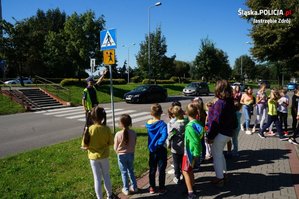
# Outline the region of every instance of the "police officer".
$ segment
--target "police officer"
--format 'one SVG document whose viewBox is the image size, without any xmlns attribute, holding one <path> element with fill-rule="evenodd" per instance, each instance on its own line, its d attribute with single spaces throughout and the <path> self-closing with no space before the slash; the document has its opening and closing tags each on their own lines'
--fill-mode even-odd
<svg viewBox="0 0 299 199">
<path fill-rule="evenodd" d="M 100 84 L 103 80 L 105 75 L 107 72 L 107 70 L 104 70 L 103 73 L 96 83 L 95 81 L 92 76 L 91 76 L 86 79 L 87 83 L 87 87 L 83 90 L 82 104 L 86 115 L 86 126 L 90 126 L 92 123 L 90 115 L 92 108 L 98 105 L 99 103 L 97 96 L 97 90 L 95 86 L 96 85 Z"/>
</svg>

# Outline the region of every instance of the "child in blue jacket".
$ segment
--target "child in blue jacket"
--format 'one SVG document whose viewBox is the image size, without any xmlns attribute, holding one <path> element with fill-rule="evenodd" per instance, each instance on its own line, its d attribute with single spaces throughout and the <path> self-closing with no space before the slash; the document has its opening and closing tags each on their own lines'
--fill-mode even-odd
<svg viewBox="0 0 299 199">
<path fill-rule="evenodd" d="M 160 104 L 154 104 L 151 108 L 151 115 L 153 118 L 149 120 L 146 124 L 148 135 L 148 146 L 150 154 L 149 155 L 149 165 L 150 169 L 149 174 L 149 180 L 150 184 L 149 191 L 152 194 L 156 193 L 155 184 L 155 178 L 157 166 L 159 170 L 159 193 L 163 195 L 166 191 L 165 186 L 165 172 L 167 164 L 167 157 L 166 140 L 168 135 L 167 130 L 167 125 L 161 118 L 162 112 L 163 114 L 162 108 Z"/>
</svg>

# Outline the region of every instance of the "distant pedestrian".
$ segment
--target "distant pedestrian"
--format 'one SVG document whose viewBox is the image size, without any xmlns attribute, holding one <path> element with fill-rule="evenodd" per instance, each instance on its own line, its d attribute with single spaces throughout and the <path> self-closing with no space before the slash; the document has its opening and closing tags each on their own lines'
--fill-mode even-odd
<svg viewBox="0 0 299 199">
<path fill-rule="evenodd" d="M 284 125 L 284 132 L 283 130 L 284 135 L 288 135 L 288 125 L 287 121 L 288 115 L 289 97 L 287 95 L 287 91 L 286 89 L 282 89 L 279 91 L 280 97 L 280 99 L 278 101 L 278 115 L 280 122 L 282 130 Z"/>
<path fill-rule="evenodd" d="M 260 88 L 257 93 L 256 96 L 256 119 L 253 126 L 252 130 L 253 134 L 256 130 L 256 127 L 258 123 L 259 125 L 260 130 L 263 126 L 267 118 L 267 102 L 268 98 L 266 92 L 266 84 L 261 84 Z"/>
<path fill-rule="evenodd" d="M 207 135 L 208 143 L 212 144 L 212 150 L 213 160 L 216 177 L 211 183 L 217 186 L 223 186 L 226 175 L 227 170 L 226 163 L 223 153 L 224 148 L 227 143 L 232 137 L 234 131 L 237 127 L 237 120 L 235 110 L 234 102 L 232 94 L 232 89 L 227 80 L 220 80 L 216 82 L 215 92 L 215 96 L 218 99 L 212 106 L 209 110 L 207 123 L 208 129 Z"/>
<path fill-rule="evenodd" d="M 94 78 L 91 76 L 86 79 L 87 85 L 87 86 L 83 91 L 82 103 L 84 110 L 86 118 L 86 122 L 85 127 L 87 127 L 91 125 L 92 123 L 91 116 L 91 112 L 92 108 L 97 106 L 99 103 L 99 101 L 97 95 L 97 89 L 95 86 L 100 84 L 103 80 L 105 75 L 107 72 L 105 69 L 101 77 L 95 82 Z"/>
<path fill-rule="evenodd" d="M 292 99 L 292 112 L 293 122 L 293 126 L 295 126 L 295 128 L 293 128 L 293 135 L 289 140 L 290 143 L 297 145 L 299 145 L 297 141 L 296 142 L 296 138 L 299 133 L 299 126 L 297 122 L 299 121 L 299 102 L 298 104 L 299 98 L 299 90 L 297 89 L 294 91 L 294 95 Z M 294 123 L 294 118 L 296 114 L 296 123 Z M 297 108 L 295 107 L 297 104 Z"/>
<path fill-rule="evenodd" d="M 109 170 L 110 169 L 109 162 L 109 154 L 110 148 L 113 144 L 113 136 L 110 129 L 106 124 L 106 113 L 104 108 L 98 106 L 93 108 L 91 113 L 91 117 L 94 123 L 94 124 L 89 127 L 90 140 L 87 148 L 88 152 L 88 156 L 89 157 L 94 179 L 94 188 L 98 199 L 103 199 L 102 192 L 102 176 L 104 180 L 104 187 L 106 191 L 107 198 L 112 199 L 117 198 L 112 192 L 112 187 L 110 179 Z M 84 140 L 81 141 L 84 142 Z"/>
<path fill-rule="evenodd" d="M 168 123 L 168 135 L 167 142 L 172 154 L 174 168 L 174 172 L 175 176 L 173 180 L 174 184 L 179 184 L 181 176 L 181 168 L 184 151 L 184 137 L 186 122 L 184 119 L 184 113 L 181 107 L 179 106 L 174 106 L 172 109 L 172 113 L 176 119 L 173 123 Z"/>
<path fill-rule="evenodd" d="M 240 102 L 243 106 L 243 114 L 245 118 L 245 122 L 241 125 L 241 130 L 244 131 L 244 124 L 245 126 L 245 133 L 249 135 L 252 134 L 252 133 L 249 128 L 250 128 L 250 121 L 252 113 L 250 112 L 252 111 L 254 102 L 253 91 L 251 87 L 249 87 L 245 90 L 247 91 L 243 94 L 242 95 Z"/>
<path fill-rule="evenodd" d="M 118 159 L 118 163 L 122 178 L 123 186 L 122 191 L 124 195 L 129 195 L 130 192 L 135 194 L 138 190 L 137 184 L 134 172 L 134 155 L 137 137 L 135 132 L 129 128 L 132 124 L 132 120 L 129 114 L 123 114 L 120 118 L 119 125 L 122 130 L 118 131 L 115 136 L 114 139 L 114 149 L 117 154 Z M 129 186 L 129 181 L 130 179 L 131 186 Z"/>
<path fill-rule="evenodd" d="M 159 194 L 166 194 L 165 180 L 166 174 L 165 172 L 167 164 L 167 157 L 166 140 L 168 135 L 167 132 L 167 126 L 165 122 L 161 120 L 161 116 L 163 112 L 160 104 L 155 104 L 151 106 L 151 115 L 153 118 L 149 120 L 146 124 L 146 128 L 148 133 L 148 137 L 149 159 L 149 184 L 150 182 L 149 192 L 152 194 L 156 193 L 156 182 L 155 178 L 157 169 L 158 166 L 159 174 Z"/>
<path fill-rule="evenodd" d="M 299 90 L 298 88 L 294 90 L 294 93 L 292 97 L 291 111 L 292 119 L 292 131 L 294 132 L 296 128 L 298 123 L 297 118 L 297 114 L 299 99 Z"/>
<path fill-rule="evenodd" d="M 194 193 L 193 187 L 195 182 L 194 181 L 194 175 L 193 171 L 194 165 L 196 161 L 200 156 L 202 151 L 201 139 L 203 139 L 204 133 L 204 128 L 196 118 L 198 112 L 197 108 L 194 104 L 190 103 L 187 107 L 186 109 L 186 113 L 189 119 L 189 123 L 187 124 L 185 129 L 184 144 L 184 154 L 182 162 L 182 169 L 188 191 L 188 199 L 194 199 L 197 197 Z"/>
<path fill-rule="evenodd" d="M 234 89 L 233 90 L 233 99 L 236 101 L 240 102 L 242 96 L 242 92 L 240 86 L 241 85 L 235 85 Z"/>
<path fill-rule="evenodd" d="M 258 134 L 261 138 L 265 138 L 264 133 L 267 128 L 269 128 L 272 123 L 274 123 L 276 127 L 279 138 L 281 141 L 286 140 L 288 140 L 288 138 L 284 136 L 283 132 L 282 131 L 280 123 L 278 119 L 277 108 L 278 104 L 278 100 L 280 97 L 279 92 L 276 90 L 272 90 L 271 89 L 270 98 L 268 101 L 268 120 L 267 122 L 259 132 Z"/>
</svg>

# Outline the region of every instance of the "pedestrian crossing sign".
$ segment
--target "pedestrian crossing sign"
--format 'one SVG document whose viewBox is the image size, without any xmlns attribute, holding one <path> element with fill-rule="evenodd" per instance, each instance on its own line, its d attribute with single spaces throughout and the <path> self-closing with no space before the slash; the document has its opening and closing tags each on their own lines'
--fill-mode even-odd
<svg viewBox="0 0 299 199">
<path fill-rule="evenodd" d="M 110 65 L 115 64 L 115 50 L 113 49 L 109 50 L 104 50 L 103 53 L 104 61 L 102 62 L 106 65 Z"/>
<path fill-rule="evenodd" d="M 105 50 L 114 49 L 117 47 L 116 38 L 116 29 L 111 29 L 109 30 L 105 30 L 100 32 L 100 44 L 101 50 Z"/>
</svg>

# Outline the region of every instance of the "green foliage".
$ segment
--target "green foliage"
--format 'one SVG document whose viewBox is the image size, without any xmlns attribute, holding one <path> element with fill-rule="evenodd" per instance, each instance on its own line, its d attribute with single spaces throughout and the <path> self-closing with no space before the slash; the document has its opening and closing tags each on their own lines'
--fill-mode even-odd
<svg viewBox="0 0 299 199">
<path fill-rule="evenodd" d="M 159 84 L 175 84 L 176 82 L 172 80 L 156 80 L 156 83 Z M 142 82 L 142 84 L 147 84 L 154 83 L 154 80 L 149 81 L 149 79 L 144 79 Z"/>
<path fill-rule="evenodd" d="M 99 65 L 102 61 L 102 55 L 100 52 L 98 41 L 100 30 L 104 29 L 105 22 L 103 16 L 96 19 L 94 12 L 88 11 L 80 15 L 76 13 L 70 16 L 66 16 L 66 14 L 58 9 L 55 9 L 46 11 L 38 10 L 36 15 L 17 22 L 14 25 L 4 20 L 0 22 L 0 26 L 3 27 L 4 37 L 0 38 L 1 47 L 3 47 L 0 53 L 0 59 L 7 60 L 7 76 L 32 76 L 36 75 L 50 77 L 83 77 L 85 68 L 89 66 L 89 57 L 91 56 L 96 58 Z"/>
<path fill-rule="evenodd" d="M 172 76 L 170 79 L 170 81 L 172 81 L 176 83 L 179 83 L 179 78 L 175 76 Z"/>
<path fill-rule="evenodd" d="M 145 41 L 140 44 L 140 50 L 136 57 L 139 73 L 139 75 L 143 77 L 147 77 L 150 75 L 151 78 L 163 79 L 167 79 L 171 77 L 174 66 L 174 64 L 175 56 L 170 57 L 170 58 L 165 55 L 167 51 L 167 46 L 165 37 L 162 34 L 161 27 L 157 28 L 155 32 L 151 33 L 150 34 L 150 73 L 149 75 L 148 54 L 148 44 L 149 40 L 148 36 L 146 36 Z"/>
<path fill-rule="evenodd" d="M 220 49 L 216 48 L 214 43 L 208 39 L 205 39 L 201 40 L 201 45 L 198 53 L 194 61 L 194 66 L 192 66 L 190 71 L 192 79 L 200 79 L 204 78 L 207 82 L 211 79 L 227 79 L 230 77 L 231 73 L 231 69 L 228 63 L 228 57 L 226 53 Z"/>
<path fill-rule="evenodd" d="M 0 115 L 11 114 L 22 112 L 25 112 L 25 109 L 19 104 L 13 101 L 8 97 L 3 95 L 4 94 L 0 94 Z"/>
<path fill-rule="evenodd" d="M 138 83 L 142 81 L 142 78 L 139 76 L 135 76 L 131 78 L 130 77 L 130 81 L 134 83 Z"/>
<path fill-rule="evenodd" d="M 87 85 L 87 84 L 85 80 L 81 80 L 74 78 L 66 78 L 68 79 L 64 79 L 60 82 L 61 86 L 78 86 L 83 87 Z M 126 80 L 122 79 L 112 79 L 114 85 L 126 84 L 127 83 Z M 103 84 L 110 84 L 110 79 L 105 79 L 100 83 Z"/>
<path fill-rule="evenodd" d="M 82 198 L 91 199 L 96 197 L 93 184 L 93 177 L 89 161 L 87 157 L 87 152 L 80 149 L 81 137 L 73 140 L 43 148 L 24 153 L 14 156 L 6 158 L 0 160 L 0 174 L 1 172 L 0 185 L 1 189 L 0 198 Z M 147 134 L 145 128 L 137 128 L 133 130 L 137 133 L 137 144 L 135 150 L 135 176 L 140 177 L 148 168 L 148 155 L 147 142 Z M 117 157 L 111 146 L 109 161 L 110 159 L 110 175 L 114 192 L 119 193 L 122 185 L 119 168 L 117 162 Z"/>
<path fill-rule="evenodd" d="M 253 47 L 251 48 L 251 52 L 255 58 L 262 62 L 268 61 L 275 62 L 284 62 L 287 68 L 289 68 L 291 72 L 299 72 L 298 66 L 299 58 L 299 13 L 298 0 L 289 0 L 285 1 L 277 0 L 266 0 L 262 1 L 258 0 L 247 0 L 246 4 L 250 10 L 262 10 L 266 9 L 271 10 L 288 10 L 292 11 L 292 16 L 270 15 L 261 15 L 255 16 L 251 15 L 243 18 L 250 22 L 252 24 L 252 28 L 250 31 L 250 35 L 253 40 Z M 259 19 L 266 20 L 270 19 L 274 20 L 285 19 L 290 20 L 290 23 L 274 23 L 270 24 L 264 23 L 254 23 L 254 20 L 261 20 Z"/>
<path fill-rule="evenodd" d="M 244 76 L 248 78 L 248 79 L 252 79 L 256 78 L 257 74 L 256 71 L 255 62 L 247 55 L 243 55 L 241 56 L 235 60 L 235 64 L 234 66 L 233 73 L 236 79 L 240 80 L 244 78 Z M 242 69 L 242 77 L 241 74 L 241 67 Z"/>
</svg>

